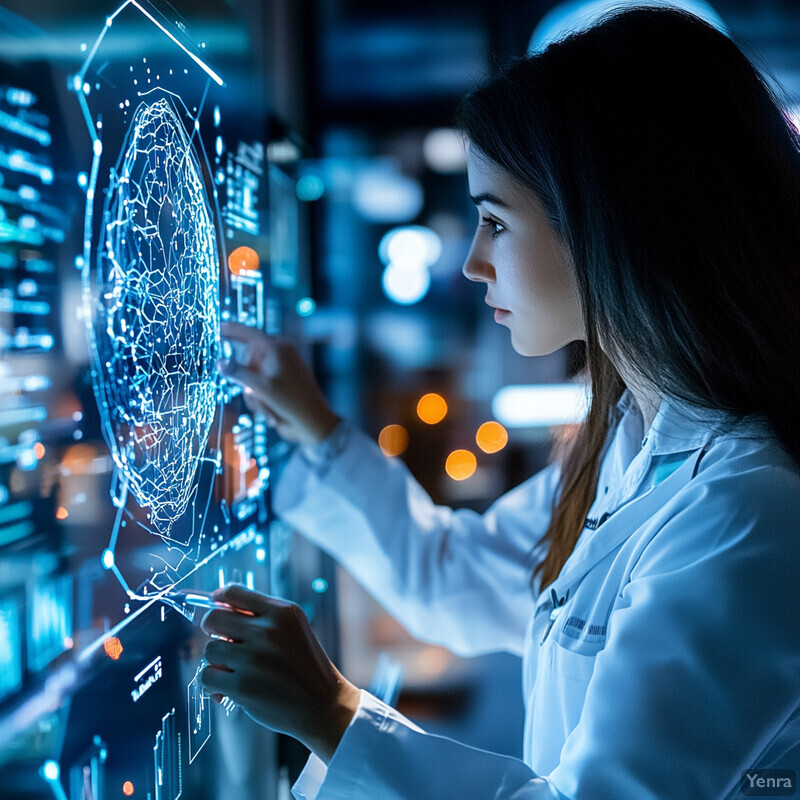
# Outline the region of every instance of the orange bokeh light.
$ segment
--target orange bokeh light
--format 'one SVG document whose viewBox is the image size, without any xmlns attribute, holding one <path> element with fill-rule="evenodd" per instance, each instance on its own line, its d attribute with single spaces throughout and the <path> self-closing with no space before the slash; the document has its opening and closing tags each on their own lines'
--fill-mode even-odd
<svg viewBox="0 0 800 800">
<path fill-rule="evenodd" d="M 103 644 L 105 653 L 110 658 L 115 661 L 119 659 L 124 649 L 119 638 L 115 637 L 108 637 Z"/>
<path fill-rule="evenodd" d="M 67 518 L 69 514 L 66 508 L 60 505 L 56 511 L 55 517 L 59 520 L 63 520 Z"/>
<path fill-rule="evenodd" d="M 242 246 L 233 250 L 228 257 L 228 264 L 230 271 L 234 274 L 238 274 L 244 271 L 254 271 L 258 270 L 260 261 L 259 257 L 255 250 L 246 246 Z"/>
<path fill-rule="evenodd" d="M 134 784 L 130 781 L 125 781 L 122 787 L 122 791 L 125 796 L 132 796 L 134 793 Z"/>
<path fill-rule="evenodd" d="M 65 453 L 62 460 L 62 466 L 65 473 L 71 475 L 88 474 L 91 472 L 94 459 L 99 456 L 99 452 L 90 444 L 83 443 L 72 445 Z"/>
<path fill-rule="evenodd" d="M 398 456 L 406 450 L 409 442 L 409 437 L 407 431 L 403 426 L 396 424 L 390 424 L 382 429 L 379 435 L 378 444 L 385 455 L 391 457 Z"/>
<path fill-rule="evenodd" d="M 37 459 L 41 460 L 44 456 L 46 451 L 45 446 L 40 442 L 36 442 L 33 447 L 34 453 Z"/>
<path fill-rule="evenodd" d="M 420 419 L 424 422 L 431 425 L 436 424 L 442 420 L 446 416 L 448 409 L 447 404 L 443 397 L 436 393 L 427 393 L 418 401 L 417 408 L 417 413 Z"/>
<path fill-rule="evenodd" d="M 468 478 L 473 475 L 477 467 L 477 461 L 475 456 L 471 451 L 460 449 L 452 452 L 447 458 L 445 468 L 447 473 L 452 479 L 460 481 Z"/>
<path fill-rule="evenodd" d="M 490 421 L 482 424 L 479 428 L 476 434 L 476 441 L 481 450 L 487 453 L 493 453 L 497 452 L 505 447 L 508 441 L 508 434 L 504 426 L 495 421 Z"/>
</svg>

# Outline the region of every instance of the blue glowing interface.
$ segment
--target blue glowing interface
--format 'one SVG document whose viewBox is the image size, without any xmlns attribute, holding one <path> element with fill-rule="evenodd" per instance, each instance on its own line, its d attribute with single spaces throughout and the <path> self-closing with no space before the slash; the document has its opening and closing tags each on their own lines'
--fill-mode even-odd
<svg viewBox="0 0 800 800">
<path fill-rule="evenodd" d="M 0 599 L 0 701 L 21 688 L 23 675 L 22 650 L 21 610 L 19 605 L 14 599 Z"/>
<path fill-rule="evenodd" d="M 72 636 L 72 594 L 73 580 L 70 574 L 62 574 L 58 576 L 37 581 L 31 584 L 27 604 L 27 659 L 29 672 L 37 672 L 45 668 L 58 656 L 73 645 Z"/>
<path fill-rule="evenodd" d="M 271 466 L 265 420 L 247 410 L 241 391 L 219 377 L 220 323 L 227 319 L 277 333 L 309 287 L 297 274 L 298 218 L 293 178 L 270 165 L 263 114 L 246 121 L 226 117 L 227 85 L 182 21 L 143 0 L 125 0 L 82 44 L 70 76 L 44 66 L 4 64 L 0 87 L 0 785 L 13 796 L 90 800 L 126 796 L 151 799 L 206 798 L 208 759 L 219 759 L 240 709 L 211 702 L 200 686 L 202 643 L 195 624 L 203 612 L 171 596 L 175 589 L 212 590 L 233 581 L 267 591 L 282 591 L 276 578 L 291 555 L 288 534 L 273 548 L 266 496 Z M 24 772 L 5 768 L 17 759 L 36 766 L 25 785 L 15 783 Z M 273 236 L 278 238 L 272 280 L 268 256 Z"/>
</svg>

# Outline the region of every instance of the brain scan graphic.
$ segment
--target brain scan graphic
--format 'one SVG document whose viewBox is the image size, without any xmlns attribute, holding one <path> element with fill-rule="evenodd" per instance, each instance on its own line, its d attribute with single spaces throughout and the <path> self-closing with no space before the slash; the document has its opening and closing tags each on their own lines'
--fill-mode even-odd
<svg viewBox="0 0 800 800">
<path fill-rule="evenodd" d="M 112 457 L 129 492 L 148 515 L 153 531 L 168 538 L 174 522 L 187 510 L 195 485 L 195 478 L 215 414 L 218 394 L 216 371 L 219 343 L 218 256 L 213 223 L 199 165 L 187 134 L 168 97 L 161 97 L 153 102 L 141 101 L 131 120 L 117 167 L 112 169 L 103 214 L 90 330 L 95 358 L 95 384 L 101 400 L 99 404 Z"/>
<path fill-rule="evenodd" d="M 233 292 L 226 247 L 246 234 L 229 224 L 222 201 L 232 194 L 227 181 L 237 178 L 231 160 L 242 148 L 230 148 L 222 111 L 228 86 L 203 57 L 204 43 L 194 41 L 171 7 L 126 0 L 106 20 L 95 42 L 80 45 L 86 61 L 68 83 L 76 95 L 89 136 L 92 165 L 77 178 L 86 195 L 83 248 L 75 263 L 81 270 L 83 289 L 82 315 L 87 333 L 91 376 L 103 433 L 113 466 L 108 477 L 111 503 L 99 532 L 108 534 L 108 546 L 98 554 L 102 566 L 124 591 L 122 626 L 154 602 L 171 604 L 190 619 L 195 610 L 167 597 L 179 586 L 208 580 L 213 560 L 215 586 L 226 580 L 226 558 L 256 537 L 255 523 L 268 518 L 262 490 L 269 476 L 265 429 L 249 446 L 241 433 L 254 427 L 236 390 L 218 375 L 221 319 L 239 316 L 238 295 Z M 141 53 L 131 59 L 129 43 L 132 34 L 144 36 Z M 240 473 L 248 477 L 243 494 Z"/>
</svg>

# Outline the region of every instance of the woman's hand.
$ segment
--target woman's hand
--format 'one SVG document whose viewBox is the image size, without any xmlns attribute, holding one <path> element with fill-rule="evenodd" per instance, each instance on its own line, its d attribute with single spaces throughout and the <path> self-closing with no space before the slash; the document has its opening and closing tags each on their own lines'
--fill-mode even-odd
<svg viewBox="0 0 800 800">
<path fill-rule="evenodd" d="M 205 655 L 208 665 L 201 673 L 202 684 L 209 693 L 226 696 L 242 706 L 249 716 L 265 726 L 296 738 L 325 762 L 329 761 L 358 707 L 360 691 L 340 674 L 322 649 L 301 609 L 295 604 L 248 590 L 244 586 L 232 585 L 215 593 L 214 600 L 231 605 L 231 610 L 222 608 L 209 611 L 202 621 L 202 629 L 213 638 L 206 644 Z"/>
<path fill-rule="evenodd" d="M 286 340 L 237 323 L 225 321 L 221 326 L 222 337 L 235 345 L 240 345 L 247 352 L 246 363 L 240 363 L 234 359 L 220 361 L 219 367 L 223 377 L 242 386 L 246 403 L 251 410 L 265 414 L 269 422 L 286 440 L 303 444 L 312 444 L 323 440 L 332 432 L 339 420 L 329 406 L 315 379 L 292 344 Z"/>
</svg>

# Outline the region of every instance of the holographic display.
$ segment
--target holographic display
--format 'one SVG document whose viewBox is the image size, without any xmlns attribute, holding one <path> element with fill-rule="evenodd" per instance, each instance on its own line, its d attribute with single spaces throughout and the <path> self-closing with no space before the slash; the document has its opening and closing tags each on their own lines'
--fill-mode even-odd
<svg viewBox="0 0 800 800">
<path fill-rule="evenodd" d="M 162 718 L 161 730 L 156 733 L 154 749 L 155 800 L 176 800 L 181 796 L 182 790 L 181 734 L 177 731 L 176 713 L 174 708 Z"/>
<path fill-rule="evenodd" d="M 93 164 L 86 178 L 86 203 L 82 277 L 84 316 L 90 349 L 92 379 L 104 433 L 116 469 L 110 493 L 118 513 L 101 562 L 115 576 L 131 600 L 146 600 L 166 591 L 195 570 L 208 554 L 212 539 L 216 547 L 232 534 L 208 522 L 213 482 L 222 468 L 220 449 L 224 396 L 216 365 L 220 352 L 221 297 L 230 294 L 224 255 L 225 240 L 217 186 L 225 177 L 221 164 L 224 143 L 219 130 L 221 111 L 207 101 L 224 81 L 198 54 L 182 27 L 162 16 L 148 3 L 129 0 L 110 16 L 72 82 L 88 129 Z M 173 59 L 156 61 L 145 55 L 129 63 L 113 59 L 114 42 L 127 21 L 140 24 L 142 16 L 173 46 Z M 165 544 L 153 546 L 149 574 L 120 555 L 120 543 L 143 530 Z M 217 141 L 215 157 L 210 159 L 203 140 Z"/>
<path fill-rule="evenodd" d="M 199 677 L 204 665 L 203 663 L 197 670 L 193 679 L 188 685 L 187 690 L 188 723 L 189 739 L 189 763 L 191 764 L 211 736 L 211 699 L 203 690 Z"/>
<path fill-rule="evenodd" d="M 246 32 L 233 45 L 215 26 L 189 24 L 171 2 L 121 0 L 117 10 L 98 22 L 97 39 L 69 41 L 77 61 L 52 64 L 25 54 L 0 80 L 0 706 L 0 795 L 89 800 L 118 797 L 206 800 L 241 779 L 238 761 L 226 762 L 236 706 L 211 702 L 198 680 L 204 638 L 196 625 L 204 612 L 180 597 L 235 582 L 288 595 L 298 585 L 287 566 L 296 553 L 288 528 L 273 538 L 266 489 L 282 449 L 267 439 L 266 420 L 248 410 L 241 389 L 217 375 L 221 320 L 229 320 L 302 340 L 302 329 L 290 330 L 297 298 L 308 293 L 308 275 L 297 275 L 299 233 L 293 173 L 275 173 L 265 106 L 241 86 L 228 88 L 209 62 L 221 61 L 225 77 L 252 75 Z M 277 796 L 276 748 L 271 739 L 247 782 Z"/>
<path fill-rule="evenodd" d="M 195 479 L 216 410 L 219 392 L 216 368 L 219 346 L 218 260 L 215 231 L 199 165 L 188 136 L 168 96 L 140 103 L 130 123 L 119 166 L 111 170 L 102 227 L 104 238 L 98 250 L 97 291 L 91 295 L 89 313 L 96 391 L 110 449 L 125 486 L 146 513 L 153 532 L 169 538 L 174 523 L 186 510 L 196 486 Z"/>
</svg>

